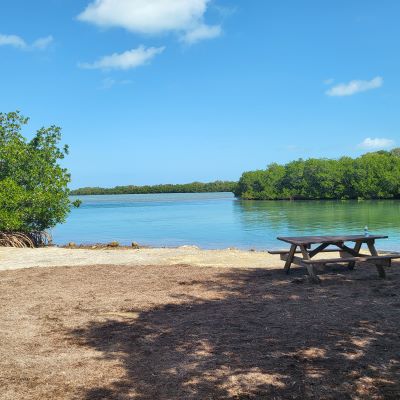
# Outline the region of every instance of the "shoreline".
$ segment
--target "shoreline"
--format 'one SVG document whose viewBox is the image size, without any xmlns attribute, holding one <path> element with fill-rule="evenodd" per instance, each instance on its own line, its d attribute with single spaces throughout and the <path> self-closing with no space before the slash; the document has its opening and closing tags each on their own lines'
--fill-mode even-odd
<svg viewBox="0 0 400 400">
<path fill-rule="evenodd" d="M 73 266 L 103 265 L 126 266 L 156 266 L 190 265 L 197 267 L 214 267 L 248 269 L 283 269 L 283 263 L 277 255 L 271 255 L 267 251 L 243 250 L 231 248 L 216 250 L 202 249 L 195 246 L 184 246 L 173 248 L 141 248 L 137 249 L 131 248 L 69 248 L 52 246 L 41 248 L 22 248 L 0 247 L 0 271 L 32 268 Z M 333 253 L 327 253 L 320 256 L 330 258 Z"/>
<path fill-rule="evenodd" d="M 165 266 L 172 265 L 189 265 L 202 267 L 260 268 L 270 267 L 279 267 L 280 261 L 278 257 L 269 254 L 265 251 L 248 251 L 236 249 L 208 250 L 199 248 L 195 246 L 183 246 L 175 248 L 141 248 L 137 249 L 131 248 L 69 248 L 54 246 L 34 249 L 26 248 L 16 248 L 6 247 L 0 248 L 0 271 L 7 270 L 41 267 L 51 267 L 97 265 L 117 265 L 126 266 L 161 265 Z"/>
</svg>

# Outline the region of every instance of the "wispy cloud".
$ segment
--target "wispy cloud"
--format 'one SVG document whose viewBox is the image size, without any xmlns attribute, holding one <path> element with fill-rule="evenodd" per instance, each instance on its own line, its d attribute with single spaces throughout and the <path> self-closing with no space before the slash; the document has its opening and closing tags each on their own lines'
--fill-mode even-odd
<svg viewBox="0 0 400 400">
<path fill-rule="evenodd" d="M 110 89 L 115 85 L 117 81 L 114 79 L 109 77 L 102 80 L 101 89 Z"/>
<path fill-rule="evenodd" d="M 10 46 L 22 49 L 26 48 L 27 46 L 26 42 L 20 37 L 16 35 L 8 35 L 0 34 L 0 46 Z"/>
<path fill-rule="evenodd" d="M 110 77 L 106 77 L 108 78 L 103 79 L 100 88 L 101 89 L 105 90 L 110 89 L 115 86 L 122 85 L 129 85 L 133 82 L 130 80 L 118 80 Z"/>
<path fill-rule="evenodd" d="M 366 138 L 360 143 L 358 147 L 365 149 L 375 149 L 375 150 L 379 149 L 383 149 L 392 147 L 395 143 L 393 140 L 385 138 Z"/>
<path fill-rule="evenodd" d="M 49 35 L 49 36 L 41 38 L 38 39 L 33 42 L 32 47 L 36 49 L 43 50 L 44 50 L 50 46 L 53 42 L 54 40 L 53 36 Z"/>
<path fill-rule="evenodd" d="M 0 34 L 0 46 L 11 46 L 23 50 L 32 50 L 36 49 L 41 50 L 45 50 L 52 43 L 54 39 L 51 35 L 35 40 L 32 44 L 28 44 L 23 38 L 17 35 L 10 35 Z"/>
<path fill-rule="evenodd" d="M 205 16 L 210 0 L 100 0 L 96 0 L 91 2 L 83 12 L 77 16 L 79 20 L 91 23 L 103 27 L 121 27 L 135 33 L 148 34 L 157 34 L 169 32 L 176 32 L 186 41 L 190 43 L 194 43 L 204 39 L 210 39 L 219 36 L 221 32 L 221 26 L 210 26 L 204 23 Z"/>
<path fill-rule="evenodd" d="M 199 25 L 199 26 L 187 32 L 182 38 L 183 41 L 188 44 L 194 44 L 202 40 L 215 38 L 221 35 L 222 30 L 220 26 L 216 25 L 217 26 Z"/>
<path fill-rule="evenodd" d="M 143 46 L 138 47 L 138 48 L 126 51 L 122 53 L 115 53 L 111 55 L 103 57 L 96 61 L 92 63 L 82 63 L 78 65 L 82 68 L 89 69 L 95 69 L 110 70 L 115 69 L 126 70 L 139 67 L 149 62 L 157 55 L 162 53 L 165 49 L 165 47 L 158 47 L 160 48 L 151 47 L 147 48 Z"/>
<path fill-rule="evenodd" d="M 333 84 L 334 80 L 333 78 L 330 78 L 325 80 L 322 82 L 326 85 L 330 85 Z"/>
<path fill-rule="evenodd" d="M 366 80 L 354 80 L 347 83 L 342 83 L 335 86 L 326 91 L 327 96 L 349 96 L 353 95 L 357 93 L 363 92 L 374 89 L 380 88 L 383 84 L 383 77 L 378 76 L 368 81 Z"/>
</svg>

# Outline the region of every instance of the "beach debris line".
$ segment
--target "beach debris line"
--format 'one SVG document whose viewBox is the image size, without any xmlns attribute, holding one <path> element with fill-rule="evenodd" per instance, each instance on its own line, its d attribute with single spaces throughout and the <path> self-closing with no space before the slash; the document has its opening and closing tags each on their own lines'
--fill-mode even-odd
<svg viewBox="0 0 400 400">
<path fill-rule="evenodd" d="M 60 247 L 71 249 L 83 249 L 104 250 L 111 249 L 122 250 L 139 249 L 146 248 L 146 246 L 143 246 L 138 243 L 134 241 L 129 245 L 122 245 L 117 241 L 113 241 L 106 243 L 94 243 L 78 244 L 72 241 L 67 244 Z"/>
</svg>

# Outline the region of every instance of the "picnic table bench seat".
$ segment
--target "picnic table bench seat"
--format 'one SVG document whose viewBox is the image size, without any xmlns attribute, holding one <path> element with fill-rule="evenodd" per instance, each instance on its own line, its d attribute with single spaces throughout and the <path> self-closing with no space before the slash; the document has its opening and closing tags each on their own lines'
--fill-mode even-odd
<svg viewBox="0 0 400 400">
<path fill-rule="evenodd" d="M 391 254 L 393 255 L 383 255 L 371 256 L 365 255 L 357 257 L 345 257 L 328 259 L 310 260 L 303 260 L 302 262 L 306 267 L 311 266 L 320 265 L 324 265 L 332 263 L 348 263 L 349 269 L 354 269 L 355 262 L 370 262 L 374 263 L 377 269 L 380 278 L 385 278 L 386 276 L 384 267 L 391 267 L 391 260 L 400 258 L 400 255 Z"/>
<path fill-rule="evenodd" d="M 328 259 L 308 260 L 301 261 L 305 264 L 319 264 L 340 263 L 346 263 L 354 261 L 355 262 L 364 262 L 381 260 L 382 261 L 390 261 L 394 259 L 400 258 L 400 255 L 393 254 L 391 255 L 385 255 L 371 256 L 365 255 L 358 257 L 345 257 Z"/>
<path fill-rule="evenodd" d="M 348 264 L 349 269 L 353 269 L 357 262 L 370 262 L 376 265 L 380 278 L 385 278 L 385 272 L 384 267 L 390 267 L 392 259 L 400 259 L 400 254 L 387 254 L 379 255 L 375 247 L 375 240 L 380 239 L 386 239 L 388 236 L 376 235 L 344 235 L 340 236 L 311 236 L 289 237 L 278 237 L 278 239 L 291 245 L 290 249 L 284 250 L 272 250 L 268 252 L 271 254 L 278 254 L 285 263 L 284 270 L 288 274 L 292 263 L 307 268 L 310 277 L 313 282 L 319 282 L 315 267 L 319 265 L 324 265 L 334 263 L 343 263 Z M 341 257 L 314 259 L 318 253 L 338 252 Z M 360 251 L 363 244 L 367 245 L 370 255 L 361 253 Z M 345 242 L 353 242 L 355 247 L 349 247 Z M 311 248 L 313 244 L 317 247 Z M 300 257 L 295 254 L 300 254 Z"/>
<path fill-rule="evenodd" d="M 268 251 L 269 254 L 276 255 L 288 254 L 289 252 L 289 250 L 287 249 L 282 249 L 280 250 L 272 250 Z M 340 250 L 336 249 L 325 249 L 320 252 L 337 252 Z M 301 250 L 297 250 L 296 249 L 295 254 L 301 253 Z"/>
</svg>

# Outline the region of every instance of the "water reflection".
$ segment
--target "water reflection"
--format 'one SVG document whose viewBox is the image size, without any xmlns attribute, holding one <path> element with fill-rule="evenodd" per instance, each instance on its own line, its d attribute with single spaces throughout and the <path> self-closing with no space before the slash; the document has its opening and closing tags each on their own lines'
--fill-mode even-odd
<svg viewBox="0 0 400 400">
<path fill-rule="evenodd" d="M 307 234 L 363 233 L 364 227 L 368 225 L 370 232 L 388 234 L 392 242 L 400 243 L 400 200 L 367 201 L 242 201 L 238 200 L 234 202 L 235 216 L 239 221 L 244 230 L 259 231 L 274 231 L 280 235 Z"/>
</svg>

